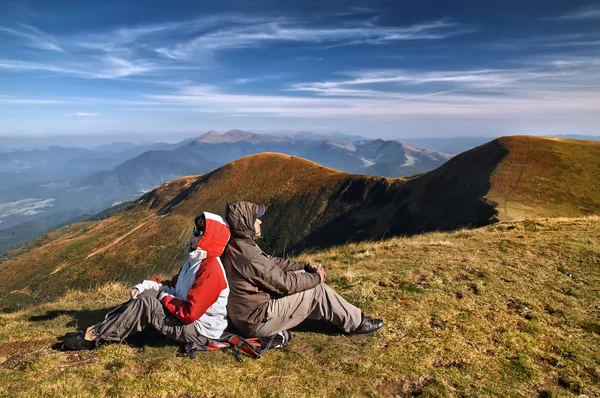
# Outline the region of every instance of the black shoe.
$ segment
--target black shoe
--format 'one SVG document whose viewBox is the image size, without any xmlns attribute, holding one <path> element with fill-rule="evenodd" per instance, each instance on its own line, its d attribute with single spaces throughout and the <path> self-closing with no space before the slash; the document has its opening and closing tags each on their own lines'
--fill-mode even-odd
<svg viewBox="0 0 600 398">
<path fill-rule="evenodd" d="M 67 351 L 78 350 L 91 350 L 96 348 L 96 341 L 85 340 L 83 332 L 80 334 L 76 334 L 69 337 L 65 337 L 63 341 L 63 350 Z"/>
<path fill-rule="evenodd" d="M 380 319 L 374 319 L 368 316 L 363 316 L 361 324 L 352 332 L 349 334 L 354 335 L 358 335 L 375 333 L 383 328 L 383 321 Z"/>
<path fill-rule="evenodd" d="M 80 335 L 84 337 L 85 331 L 76 331 L 74 332 L 69 332 L 65 333 L 65 334 L 64 338 L 66 339 L 67 338 L 76 337 Z"/>
</svg>

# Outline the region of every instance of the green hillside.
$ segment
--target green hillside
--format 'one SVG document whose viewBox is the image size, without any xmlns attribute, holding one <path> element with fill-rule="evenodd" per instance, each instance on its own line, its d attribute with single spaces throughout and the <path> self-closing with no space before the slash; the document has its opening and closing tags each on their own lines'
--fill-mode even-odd
<svg viewBox="0 0 600 398">
<path fill-rule="evenodd" d="M 202 211 L 222 213 L 227 202 L 234 200 L 248 200 L 267 204 L 268 210 L 264 219 L 265 237 L 260 244 L 265 250 L 279 254 L 298 253 L 307 249 L 323 248 L 355 241 L 375 240 L 387 237 L 486 225 L 495 221 L 531 217 L 583 216 L 600 213 L 600 142 L 534 137 L 503 137 L 459 155 L 434 171 L 406 179 L 390 179 L 342 173 L 303 159 L 275 153 L 265 153 L 242 158 L 202 176 L 187 177 L 164 184 L 108 219 L 71 225 L 34 240 L 9 253 L 0 260 L 3 282 L 0 286 L 0 308 L 17 308 L 58 297 L 68 289 L 90 288 L 112 281 L 132 283 L 156 273 L 172 274 L 181 264 L 193 217 Z"/>
<path fill-rule="evenodd" d="M 382 332 L 372 336 L 349 338 L 319 324 L 300 327 L 288 349 L 268 352 L 262 359 L 237 362 L 232 354 L 217 352 L 200 355 L 194 360 L 176 357 L 176 346 L 136 348 L 125 345 L 110 345 L 93 352 L 63 353 L 50 349 L 58 335 L 101 319 L 106 311 L 128 297 L 128 286 L 116 282 L 95 289 L 71 291 L 56 301 L 0 316 L 0 396 L 155 397 L 259 397 L 412 396 L 435 397 L 497 396 L 502 397 L 592 397 L 600 395 L 600 221 L 599 217 L 502 222 L 482 228 L 445 233 L 436 232 L 410 237 L 345 245 L 303 255 L 300 259 L 323 262 L 328 270 L 328 283 L 365 312 L 383 318 L 387 324 Z M 70 240 L 82 234 L 75 229 L 62 237 Z M 99 224 L 85 224 L 81 229 L 99 228 Z"/>
</svg>

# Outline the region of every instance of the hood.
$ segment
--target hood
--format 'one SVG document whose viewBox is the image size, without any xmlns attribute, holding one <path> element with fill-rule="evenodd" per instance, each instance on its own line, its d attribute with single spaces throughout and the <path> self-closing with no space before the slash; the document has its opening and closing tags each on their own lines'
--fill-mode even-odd
<svg viewBox="0 0 600 398">
<path fill-rule="evenodd" d="M 232 237 L 234 238 L 250 240 L 256 240 L 256 233 L 254 228 L 254 224 L 257 218 L 258 212 L 258 205 L 250 202 L 240 201 L 227 203 L 225 217 L 230 228 Z"/>
<path fill-rule="evenodd" d="M 222 217 L 212 213 L 204 212 L 204 214 L 206 221 L 206 227 L 204 233 L 198 243 L 198 248 L 207 252 L 207 257 L 217 257 L 221 256 L 229 240 L 230 236 L 229 228 L 226 222 Z"/>
</svg>

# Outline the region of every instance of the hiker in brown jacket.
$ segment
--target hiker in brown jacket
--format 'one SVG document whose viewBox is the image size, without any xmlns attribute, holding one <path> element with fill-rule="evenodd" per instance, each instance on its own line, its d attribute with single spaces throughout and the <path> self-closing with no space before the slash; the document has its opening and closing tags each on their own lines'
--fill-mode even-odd
<svg viewBox="0 0 600 398">
<path fill-rule="evenodd" d="M 360 309 L 349 303 L 325 283 L 326 274 L 321 265 L 316 266 L 291 260 L 269 256 L 260 249 L 256 242 L 261 235 L 261 219 L 265 210 L 264 205 L 238 201 L 227 204 L 225 218 L 229 225 L 231 233 L 231 238 L 226 248 L 223 260 L 230 289 L 229 299 L 227 308 L 229 318 L 242 335 L 250 337 L 266 337 L 294 327 L 306 319 L 323 320 L 329 321 L 347 333 L 354 334 L 364 334 L 376 332 L 383 327 L 383 321 L 364 316 Z"/>
</svg>

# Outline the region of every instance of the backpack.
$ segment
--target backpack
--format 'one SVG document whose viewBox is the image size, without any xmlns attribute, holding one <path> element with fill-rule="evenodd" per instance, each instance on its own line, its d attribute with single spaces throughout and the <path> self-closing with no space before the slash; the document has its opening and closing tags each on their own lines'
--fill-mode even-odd
<svg viewBox="0 0 600 398">
<path fill-rule="evenodd" d="M 278 349 L 287 347 L 289 343 L 295 336 L 286 330 L 268 337 L 244 338 L 235 334 L 225 333 L 217 340 L 209 340 L 206 345 L 200 345 L 196 343 L 190 343 L 180 346 L 180 350 L 177 356 L 188 356 L 193 360 L 195 357 L 195 353 L 199 351 L 224 351 L 232 349 L 238 361 L 243 362 L 243 358 L 242 353 L 254 359 L 260 359 L 265 352 L 270 349 Z"/>
</svg>

